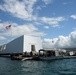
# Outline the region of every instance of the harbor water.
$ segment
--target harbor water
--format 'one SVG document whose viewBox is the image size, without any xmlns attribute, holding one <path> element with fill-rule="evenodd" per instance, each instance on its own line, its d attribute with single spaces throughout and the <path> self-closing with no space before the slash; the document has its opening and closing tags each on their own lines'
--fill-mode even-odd
<svg viewBox="0 0 76 75">
<path fill-rule="evenodd" d="M 76 59 L 66 59 L 60 60 L 46 61 L 34 61 L 30 60 L 28 61 L 24 61 L 12 60 L 9 58 L 4 58 L 0 57 L 0 75 L 76 75 Z"/>
</svg>

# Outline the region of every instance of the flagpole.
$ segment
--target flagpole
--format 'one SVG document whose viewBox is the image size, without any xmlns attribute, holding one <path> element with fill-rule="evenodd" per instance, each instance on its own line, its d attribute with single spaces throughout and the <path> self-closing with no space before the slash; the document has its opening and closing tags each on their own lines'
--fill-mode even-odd
<svg viewBox="0 0 76 75">
<path fill-rule="evenodd" d="M 11 36 L 13 36 L 12 33 L 12 27 L 10 28 L 11 32 Z"/>
</svg>

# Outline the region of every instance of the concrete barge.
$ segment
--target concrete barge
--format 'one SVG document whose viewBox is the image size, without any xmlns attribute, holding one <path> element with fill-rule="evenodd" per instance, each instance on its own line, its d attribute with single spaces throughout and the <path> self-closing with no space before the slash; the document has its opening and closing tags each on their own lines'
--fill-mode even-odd
<svg viewBox="0 0 76 75">
<path fill-rule="evenodd" d="M 42 61 L 43 60 L 48 60 L 46 61 L 50 60 L 54 60 L 67 59 L 73 59 L 74 58 L 75 60 L 76 56 L 55 56 L 51 55 L 53 56 L 46 55 L 42 54 L 44 55 L 40 54 L 34 55 L 29 55 L 25 53 L 26 54 L 22 53 L 15 53 L 13 54 L 0 54 L 0 57 L 8 57 L 12 59 L 10 60 L 18 60 L 22 61 L 29 60 L 38 60 Z"/>
</svg>

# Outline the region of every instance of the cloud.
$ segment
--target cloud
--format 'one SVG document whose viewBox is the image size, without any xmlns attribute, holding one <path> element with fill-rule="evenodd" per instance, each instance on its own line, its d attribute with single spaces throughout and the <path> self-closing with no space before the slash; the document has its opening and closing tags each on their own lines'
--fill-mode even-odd
<svg viewBox="0 0 76 75">
<path fill-rule="evenodd" d="M 0 36 L 0 42 L 1 40 L 5 40 L 7 39 L 3 36 Z"/>
<path fill-rule="evenodd" d="M 42 9 L 41 6 L 36 6 L 38 7 L 35 9 L 40 10 Z"/>
<path fill-rule="evenodd" d="M 40 32 L 38 28 L 32 24 L 27 24 L 19 25 L 16 23 L 14 23 L 10 22 L 12 23 L 6 22 L 2 23 L 0 23 L 0 35 L 3 36 L 16 36 L 25 35 L 29 35 L 40 36 L 44 36 L 46 34 L 44 32 Z M 11 29 L 7 30 L 6 29 L 5 27 L 8 25 L 10 25 L 11 23 Z"/>
<path fill-rule="evenodd" d="M 56 38 L 52 39 L 44 39 L 42 43 L 43 43 L 43 48 L 46 49 L 54 48 L 56 46 L 54 46 L 56 42 L 58 39 L 59 38 Z M 54 41 L 54 42 L 53 43 L 53 41 Z"/>
<path fill-rule="evenodd" d="M 49 29 L 49 26 L 44 26 L 45 29 Z"/>
<path fill-rule="evenodd" d="M 4 2 L 1 6 L 0 4 L 0 9 L 6 12 L 12 13 L 10 14 L 13 15 L 15 17 L 16 17 L 26 20 L 31 20 L 36 19 L 35 14 L 33 17 L 33 11 L 34 11 L 33 7 L 37 0 L 31 0 L 33 1 L 27 0 L 21 0 L 23 1 L 15 0 L 10 0 L 6 1 L 8 0 L 4 0 Z"/>
<path fill-rule="evenodd" d="M 72 32 L 71 32 L 69 36 L 70 38 L 70 43 L 72 47 L 76 47 L 76 30 Z"/>
<path fill-rule="evenodd" d="M 62 4 L 66 5 L 71 4 L 74 2 L 65 2 Z"/>
<path fill-rule="evenodd" d="M 2 21 L 1 19 L 0 22 Z"/>
<path fill-rule="evenodd" d="M 53 0 L 42 0 L 46 5 L 53 2 Z"/>
<path fill-rule="evenodd" d="M 3 12 L 7 12 L 13 16 L 24 20 L 29 21 L 38 22 L 39 20 L 39 23 L 44 24 L 44 23 L 47 24 L 51 25 L 53 27 L 58 27 L 59 26 L 59 22 L 63 21 L 64 19 L 64 17 L 51 17 L 53 18 L 45 17 L 39 17 L 37 12 L 36 14 L 36 11 L 41 10 L 43 6 L 44 5 L 40 6 L 36 6 L 35 8 L 35 5 L 37 1 L 38 0 L 31 0 L 33 1 L 27 0 L 7 0 L 9 1 L 5 0 L 4 0 L 3 4 L 0 5 L 0 10 L 5 11 Z M 52 2 L 54 0 L 41 0 L 47 4 Z M 37 9 L 36 10 L 36 8 L 37 8 Z"/>
<path fill-rule="evenodd" d="M 30 35 L 28 34 L 32 34 L 32 32 L 34 32 L 38 30 L 36 27 L 31 24 L 27 24 L 25 25 L 19 25 L 15 27 L 13 25 L 12 30 L 12 35 L 15 36 L 20 35 L 27 34 Z"/>
<path fill-rule="evenodd" d="M 43 42 L 43 47 L 44 49 L 57 48 L 76 48 L 76 30 L 72 32 L 67 36 L 64 36 L 62 35 L 57 38 L 49 39 L 44 39 Z"/>
<path fill-rule="evenodd" d="M 64 17 L 55 17 L 51 18 L 45 17 L 41 17 L 43 18 L 40 18 L 42 22 L 50 25 L 53 27 L 55 27 L 59 26 L 59 22 L 64 21 Z"/>
<path fill-rule="evenodd" d="M 71 15 L 70 17 L 74 19 L 76 19 L 76 15 Z"/>
<path fill-rule="evenodd" d="M 54 46 L 60 48 L 58 47 L 62 48 L 65 48 L 70 47 L 70 40 L 69 36 L 59 36 L 58 39 L 55 44 L 56 45 Z"/>
</svg>

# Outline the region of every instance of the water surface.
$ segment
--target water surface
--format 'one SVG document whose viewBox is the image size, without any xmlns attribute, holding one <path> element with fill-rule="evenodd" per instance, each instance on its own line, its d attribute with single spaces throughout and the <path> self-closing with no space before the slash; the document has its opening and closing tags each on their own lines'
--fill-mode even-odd
<svg viewBox="0 0 76 75">
<path fill-rule="evenodd" d="M 61 60 L 47 61 L 22 61 L 12 60 L 9 58 L 4 58 L 0 57 L 0 75 L 76 75 L 76 59 L 65 59 Z"/>
</svg>

